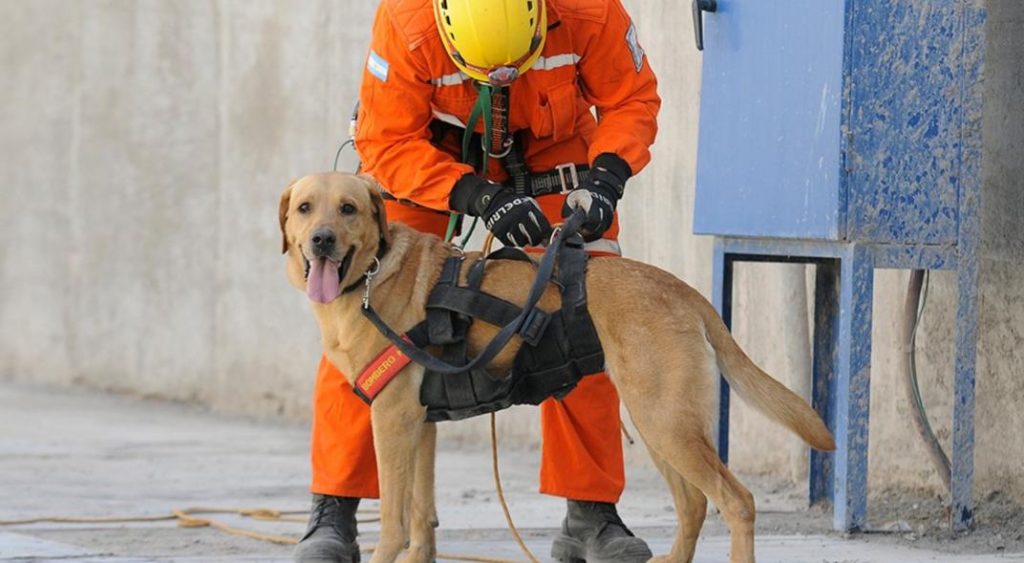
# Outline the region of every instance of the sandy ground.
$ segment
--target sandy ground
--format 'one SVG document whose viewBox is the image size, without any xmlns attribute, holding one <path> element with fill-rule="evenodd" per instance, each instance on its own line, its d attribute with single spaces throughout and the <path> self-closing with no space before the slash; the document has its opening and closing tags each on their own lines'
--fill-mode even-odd
<svg viewBox="0 0 1024 563">
<path fill-rule="evenodd" d="M 191 406 L 77 390 L 55 389 L 0 381 L 0 520 L 51 517 L 153 516 L 188 507 L 265 508 L 296 512 L 292 521 L 257 521 L 235 515 L 210 515 L 229 525 L 297 538 L 304 528 L 301 512 L 308 507 L 307 427 L 276 421 L 259 421 L 212 414 Z M 979 528 L 966 536 L 954 537 L 944 528 L 941 502 L 904 492 L 891 492 L 872 499 L 871 523 L 882 532 L 848 537 L 830 532 L 830 516 L 825 510 L 803 510 L 802 486 L 743 475 L 758 501 L 758 556 L 761 563 L 964 562 L 1024 561 L 1024 512 L 1010 500 L 997 496 L 981 501 L 978 511 Z M 172 520 L 142 523 L 43 523 L 0 526 L 0 561 L 287 561 L 292 547 L 228 535 L 210 528 L 180 528 Z M 489 447 L 455 449 L 444 444 L 438 458 L 439 550 L 444 554 L 472 554 L 521 560 L 525 559 L 508 533 L 492 482 Z M 501 471 L 513 516 L 532 549 L 543 561 L 564 512 L 564 501 L 536 494 L 537 451 L 501 450 Z M 674 514 L 660 477 L 652 471 L 632 470 L 620 510 L 626 522 L 660 554 L 670 549 Z M 697 563 L 727 562 L 728 533 L 712 508 L 697 551 Z M 376 540 L 377 523 L 361 524 L 361 542 L 368 546 Z M 375 502 L 365 502 L 364 518 L 372 519 Z"/>
</svg>

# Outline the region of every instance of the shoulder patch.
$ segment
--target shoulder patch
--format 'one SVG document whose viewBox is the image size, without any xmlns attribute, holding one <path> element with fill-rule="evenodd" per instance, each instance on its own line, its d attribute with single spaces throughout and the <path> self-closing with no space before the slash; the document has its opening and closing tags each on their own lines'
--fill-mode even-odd
<svg viewBox="0 0 1024 563">
<path fill-rule="evenodd" d="M 371 50 L 367 60 L 367 68 L 371 74 L 372 74 L 383 82 L 387 81 L 389 66 L 388 62 L 375 52 Z"/>
<path fill-rule="evenodd" d="M 643 66 L 643 61 L 645 53 L 643 49 L 639 44 L 635 24 L 631 21 L 626 34 L 626 41 L 632 55 L 634 65 L 638 74 L 640 72 Z"/>
</svg>

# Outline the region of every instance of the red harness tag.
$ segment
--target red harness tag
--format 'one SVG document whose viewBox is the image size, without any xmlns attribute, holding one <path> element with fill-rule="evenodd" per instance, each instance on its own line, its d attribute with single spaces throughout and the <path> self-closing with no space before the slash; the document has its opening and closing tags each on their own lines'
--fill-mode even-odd
<svg viewBox="0 0 1024 563">
<path fill-rule="evenodd" d="M 367 366 L 356 380 L 354 390 L 367 404 L 371 404 L 374 399 L 387 384 L 407 365 L 411 362 L 411 359 L 407 356 L 392 343 L 374 360 Z"/>
</svg>

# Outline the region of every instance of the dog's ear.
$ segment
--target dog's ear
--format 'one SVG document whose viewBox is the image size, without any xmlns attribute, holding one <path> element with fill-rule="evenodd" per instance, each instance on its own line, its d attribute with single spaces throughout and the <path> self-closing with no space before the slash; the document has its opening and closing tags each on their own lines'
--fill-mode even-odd
<svg viewBox="0 0 1024 563">
<path fill-rule="evenodd" d="M 374 212 L 378 225 L 381 240 L 387 245 L 391 245 L 391 234 L 388 226 L 384 202 L 382 195 L 382 188 L 376 180 L 367 175 L 360 175 L 360 178 L 366 182 L 368 189 L 374 208 Z"/>
<path fill-rule="evenodd" d="M 287 235 L 285 231 L 285 226 L 287 218 L 287 214 L 290 204 L 292 188 L 298 180 L 294 180 L 286 187 L 281 196 L 279 206 L 279 221 L 282 238 L 282 253 L 287 253 L 288 249 L 288 242 Z"/>
</svg>

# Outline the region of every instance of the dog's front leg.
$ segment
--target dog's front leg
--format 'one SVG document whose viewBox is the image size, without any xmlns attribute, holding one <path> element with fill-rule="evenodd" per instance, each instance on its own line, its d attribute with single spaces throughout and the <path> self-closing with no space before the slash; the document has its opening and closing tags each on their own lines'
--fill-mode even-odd
<svg viewBox="0 0 1024 563">
<path fill-rule="evenodd" d="M 419 443 L 416 447 L 414 477 L 410 521 L 410 545 L 403 563 L 428 563 L 434 561 L 436 554 L 435 530 L 437 521 L 434 492 L 435 447 L 436 443 L 436 426 L 432 422 L 423 426 Z"/>
<path fill-rule="evenodd" d="M 420 440 L 425 422 L 425 408 L 419 403 L 419 384 L 422 379 L 422 369 L 417 366 L 409 366 L 392 381 L 374 401 L 371 412 L 373 433 L 377 459 L 381 498 L 380 503 L 381 525 L 380 540 L 371 559 L 371 563 L 389 563 L 395 560 L 404 548 L 408 537 L 408 519 L 412 511 L 407 509 L 412 500 L 416 447 Z"/>
</svg>

